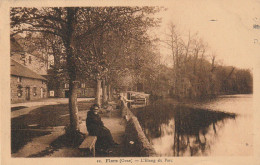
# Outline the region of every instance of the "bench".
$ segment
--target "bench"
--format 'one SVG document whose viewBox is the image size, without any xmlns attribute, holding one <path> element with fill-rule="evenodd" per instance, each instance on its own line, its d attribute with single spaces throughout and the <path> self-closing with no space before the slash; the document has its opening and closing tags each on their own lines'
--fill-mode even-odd
<svg viewBox="0 0 260 165">
<path fill-rule="evenodd" d="M 93 152 L 93 157 L 95 157 L 95 144 L 97 140 L 97 137 L 95 136 L 86 136 L 86 137 L 79 147 L 79 149 L 84 149 L 82 150 L 88 149 Z"/>
</svg>

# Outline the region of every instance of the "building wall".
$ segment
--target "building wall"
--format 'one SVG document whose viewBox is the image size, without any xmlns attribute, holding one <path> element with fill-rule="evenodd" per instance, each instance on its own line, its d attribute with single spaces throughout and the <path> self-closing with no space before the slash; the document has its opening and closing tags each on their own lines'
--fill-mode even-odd
<svg viewBox="0 0 260 165">
<path fill-rule="evenodd" d="M 77 97 L 80 98 L 92 98 L 96 96 L 96 89 L 86 82 L 84 83 L 80 83 L 79 87 L 78 85 Z M 55 93 L 55 97 L 59 97 L 61 98 L 68 97 L 69 85 L 68 83 L 61 83 L 60 89 L 53 89 L 53 90 L 56 94 Z M 85 85 L 82 85 L 83 84 Z"/>
<path fill-rule="evenodd" d="M 36 79 L 27 78 L 23 77 L 21 78 L 21 82 L 18 82 L 18 76 L 15 76 L 11 75 L 11 80 L 10 84 L 11 90 L 11 103 L 15 103 L 27 101 L 26 98 L 26 87 L 29 87 L 30 91 L 30 100 L 35 100 L 48 97 L 47 96 L 47 88 L 46 81 L 44 81 Z M 19 86 L 22 87 L 21 90 L 21 92 L 17 92 L 19 91 Z M 42 96 L 41 95 L 41 88 L 43 89 Z M 21 96 L 18 96 L 18 93 L 21 93 Z M 35 86 L 36 90 L 34 92 L 34 88 Z"/>
<path fill-rule="evenodd" d="M 96 89 L 94 88 L 78 88 L 77 97 L 80 98 L 92 98 L 96 96 Z M 59 97 L 63 98 L 68 96 L 66 96 L 66 91 L 67 93 L 69 89 L 67 87 L 66 89 L 62 89 L 58 96 Z M 57 93 L 57 90 L 56 91 Z"/>
<path fill-rule="evenodd" d="M 92 97 L 96 97 L 96 89 L 94 88 L 86 88 L 85 91 L 85 97 L 92 98 Z"/>
</svg>

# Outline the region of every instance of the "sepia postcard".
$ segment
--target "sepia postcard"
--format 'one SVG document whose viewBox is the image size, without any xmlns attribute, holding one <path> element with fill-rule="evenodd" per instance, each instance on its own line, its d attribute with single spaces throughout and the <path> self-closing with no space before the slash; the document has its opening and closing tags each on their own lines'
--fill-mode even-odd
<svg viewBox="0 0 260 165">
<path fill-rule="evenodd" d="M 63 0 L 48 1 L 30 0 L 4 0 L 0 2 L 1 69 L 1 98 L 1 164 L 141 164 L 188 164 L 192 165 L 245 164 L 259 164 L 260 150 L 259 102 L 260 62 L 260 0 L 232 0 L 228 1 L 220 0 L 185 0 L 181 1 L 175 0 L 100 1 L 80 0 L 75 1 Z"/>
</svg>

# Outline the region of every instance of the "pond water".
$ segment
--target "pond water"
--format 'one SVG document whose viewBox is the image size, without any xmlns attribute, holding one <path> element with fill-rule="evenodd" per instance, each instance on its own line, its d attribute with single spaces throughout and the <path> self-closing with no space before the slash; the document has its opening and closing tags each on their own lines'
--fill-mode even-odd
<svg viewBox="0 0 260 165">
<path fill-rule="evenodd" d="M 222 96 L 210 102 L 195 105 L 193 104 L 176 104 L 172 99 L 160 100 L 144 108 L 135 109 L 134 111 L 148 139 L 151 143 L 159 156 L 247 156 L 253 154 L 253 100 L 252 95 L 231 95 L 227 96 Z"/>
</svg>

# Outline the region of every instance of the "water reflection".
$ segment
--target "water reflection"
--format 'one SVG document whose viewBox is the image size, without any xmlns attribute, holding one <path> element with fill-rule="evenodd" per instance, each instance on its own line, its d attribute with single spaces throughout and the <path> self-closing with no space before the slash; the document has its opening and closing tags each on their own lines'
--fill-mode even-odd
<svg viewBox="0 0 260 165">
<path fill-rule="evenodd" d="M 160 156 L 183 156 L 206 155 L 210 150 L 210 146 L 217 137 L 218 128 L 219 130 L 225 124 L 226 120 L 235 119 L 236 115 L 232 113 L 228 113 L 213 111 L 202 109 L 196 109 L 192 108 L 182 105 L 174 105 L 169 103 L 163 102 L 157 102 L 157 103 L 150 105 L 146 107 L 135 110 L 135 113 L 140 122 L 141 125 L 150 142 L 154 145 L 155 149 Z"/>
</svg>

